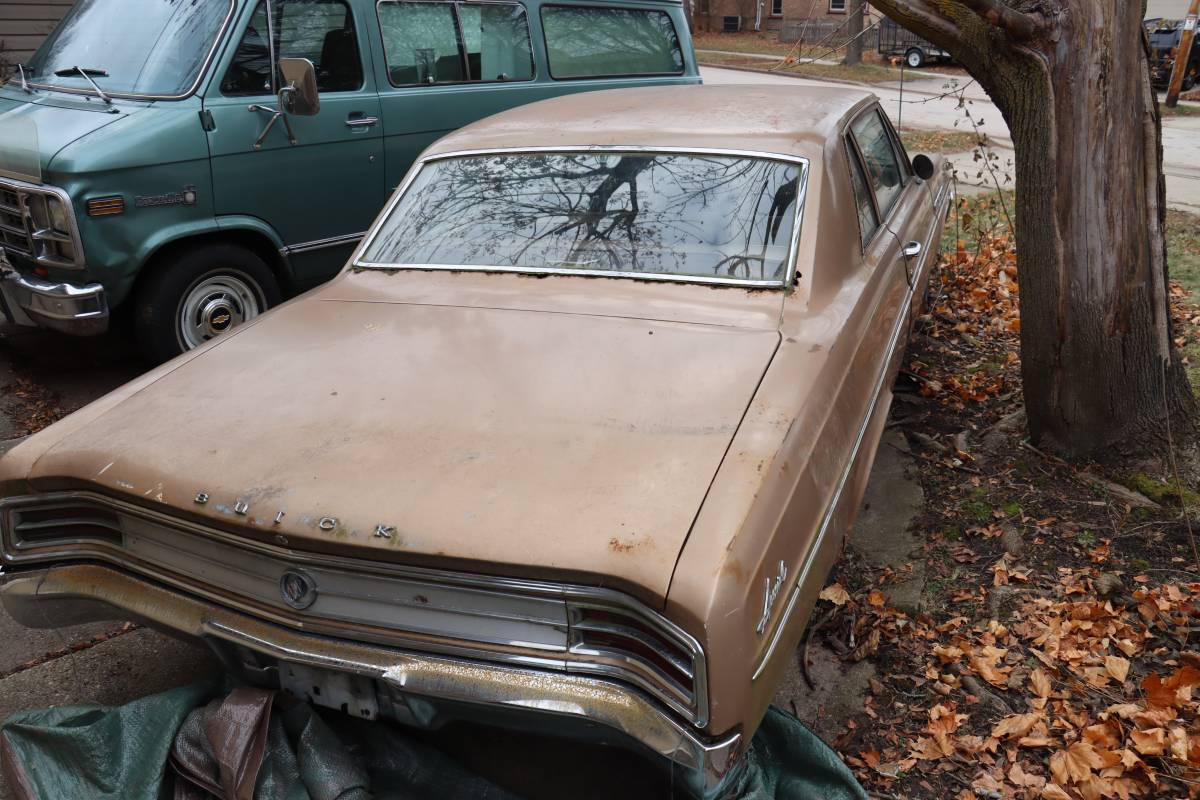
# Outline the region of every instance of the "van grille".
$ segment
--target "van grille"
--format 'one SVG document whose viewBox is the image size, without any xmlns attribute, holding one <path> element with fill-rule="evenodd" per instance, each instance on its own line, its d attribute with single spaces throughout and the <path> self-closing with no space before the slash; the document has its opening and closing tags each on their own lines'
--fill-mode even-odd
<svg viewBox="0 0 1200 800">
<path fill-rule="evenodd" d="M 26 223 L 27 216 L 22 196 L 12 187 L 0 185 L 0 245 L 25 255 L 31 255 L 33 246 L 31 235 Z"/>
</svg>

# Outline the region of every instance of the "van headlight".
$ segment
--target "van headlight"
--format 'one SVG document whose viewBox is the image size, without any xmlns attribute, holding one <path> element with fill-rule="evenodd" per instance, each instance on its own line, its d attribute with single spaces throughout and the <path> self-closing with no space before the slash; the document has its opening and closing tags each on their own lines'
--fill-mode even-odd
<svg viewBox="0 0 1200 800">
<path fill-rule="evenodd" d="M 35 256 L 37 261 L 48 266 L 63 267 L 78 267 L 76 250 L 72 233 L 72 211 L 67 205 L 67 201 L 54 194 L 37 194 L 29 193 L 27 197 L 27 206 L 31 219 L 34 224 Z"/>
</svg>

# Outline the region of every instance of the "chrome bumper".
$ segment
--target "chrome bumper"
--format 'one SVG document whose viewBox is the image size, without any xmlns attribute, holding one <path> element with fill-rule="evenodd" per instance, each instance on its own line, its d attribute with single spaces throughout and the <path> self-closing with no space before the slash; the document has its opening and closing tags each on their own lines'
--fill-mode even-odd
<svg viewBox="0 0 1200 800">
<path fill-rule="evenodd" d="M 714 740 L 704 739 L 635 690 L 597 678 L 439 657 L 291 631 L 218 605 L 176 592 L 105 566 L 79 563 L 0 576 L 0 601 L 11 616 L 27 627 L 52 627 L 110 619 L 128 619 L 209 642 L 219 654 L 239 649 L 286 663 L 359 676 L 378 681 L 397 694 L 518 712 L 525 715 L 556 715 L 614 730 L 677 765 L 697 796 L 717 796 L 744 749 L 740 733 Z"/>
<path fill-rule="evenodd" d="M 38 326 L 77 336 L 93 336 L 106 332 L 109 322 L 109 311 L 104 290 L 101 284 L 74 285 L 49 281 L 17 272 L 0 259 L 0 310 L 12 322 L 19 325 Z"/>
</svg>

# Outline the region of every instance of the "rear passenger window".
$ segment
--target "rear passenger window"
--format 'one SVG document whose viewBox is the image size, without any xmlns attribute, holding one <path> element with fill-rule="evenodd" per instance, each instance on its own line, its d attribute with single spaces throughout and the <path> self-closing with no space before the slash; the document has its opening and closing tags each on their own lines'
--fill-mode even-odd
<svg viewBox="0 0 1200 800">
<path fill-rule="evenodd" d="M 275 47 L 278 58 L 306 58 L 314 63 L 318 89 L 323 92 L 353 91 L 362 87 L 363 75 L 353 19 L 348 6 L 340 0 L 274 0 L 272 11 L 276 35 Z M 267 38 L 267 17 L 265 5 L 260 2 L 247 26 L 237 51 L 221 83 L 222 94 L 229 96 L 270 94 L 270 78 L 270 53 Z"/>
<path fill-rule="evenodd" d="M 861 116 L 851 124 L 851 131 L 865 162 L 867 180 L 877 200 L 879 212 L 885 219 L 902 192 L 904 174 L 901 169 L 889 135 L 878 112 L 874 110 Z"/>
<path fill-rule="evenodd" d="M 419 84 L 529 80 L 533 77 L 532 51 L 525 11 L 521 5 L 504 3 L 468 4 L 437 2 L 381 2 L 378 9 L 389 79 L 396 86 Z"/>
<path fill-rule="evenodd" d="M 588 7 L 542 6 L 542 18 L 551 75 L 556 79 L 594 77 L 669 74 L 682 74 L 684 67 L 682 50 L 673 24 L 667 12 L 652 10 Z"/>
<path fill-rule="evenodd" d="M 847 141 L 847 154 L 850 165 L 850 172 L 857 210 L 861 240 L 864 249 L 871 240 L 879 226 L 879 221 L 873 203 L 871 194 L 858 153 L 849 141 Z"/>
<path fill-rule="evenodd" d="M 466 49 L 470 80 L 477 81 L 530 80 L 533 76 L 532 49 L 524 7 L 518 5 L 496 4 L 457 5 Z"/>
</svg>

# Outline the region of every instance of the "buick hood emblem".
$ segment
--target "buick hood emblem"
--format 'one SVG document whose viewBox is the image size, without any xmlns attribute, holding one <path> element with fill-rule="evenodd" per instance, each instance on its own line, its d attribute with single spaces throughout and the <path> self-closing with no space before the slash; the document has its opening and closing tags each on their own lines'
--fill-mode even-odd
<svg viewBox="0 0 1200 800">
<path fill-rule="evenodd" d="M 295 609 L 302 610 L 311 606 L 317 598 L 318 592 L 316 581 L 309 574 L 297 569 L 288 569 L 282 574 L 279 582 L 281 597 L 285 603 Z"/>
</svg>

